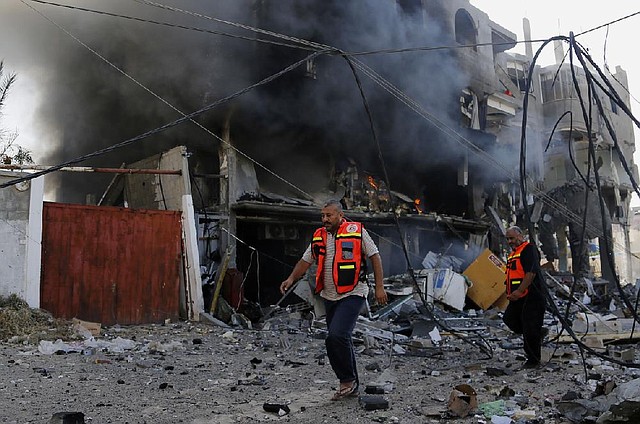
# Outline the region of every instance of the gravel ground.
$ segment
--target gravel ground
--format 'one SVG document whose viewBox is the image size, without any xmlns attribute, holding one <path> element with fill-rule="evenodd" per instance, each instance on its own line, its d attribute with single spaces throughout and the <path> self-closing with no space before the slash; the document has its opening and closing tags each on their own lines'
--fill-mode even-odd
<svg viewBox="0 0 640 424">
<path fill-rule="evenodd" d="M 382 380 L 392 383 L 392 390 L 382 396 L 389 401 L 389 409 L 366 411 L 356 397 L 335 402 L 329 400 L 338 384 L 325 356 L 321 329 L 300 327 L 299 320 L 290 320 L 288 325 L 275 325 L 276 330 L 263 331 L 219 327 L 203 323 L 180 322 L 161 325 L 103 328 L 97 339 L 53 344 L 42 341 L 40 345 L 3 342 L 0 346 L 0 421 L 4 423 L 48 423 L 56 412 L 82 412 L 86 423 L 246 423 L 279 421 L 296 423 L 375 422 L 423 423 L 428 422 L 491 422 L 479 416 L 462 418 L 446 417 L 447 401 L 454 386 L 465 382 L 476 390 L 479 404 L 496 400 L 500 393 L 509 392 L 521 409 L 531 411 L 543 423 L 569 422 L 558 415 L 555 405 L 565 394 L 572 391 L 586 398 L 594 391 L 595 380 L 585 384 L 582 363 L 567 345 L 562 346 L 553 362 L 540 370 L 515 370 L 522 361 L 519 349 L 501 350 L 499 337 L 491 340 L 494 351 L 491 359 L 474 347 L 445 335 L 443 347 L 428 349 L 419 356 L 391 352 L 389 345 L 357 344 L 361 386 Z M 638 376 L 632 371 L 590 360 L 590 371 L 617 382 L 626 381 Z M 286 404 L 291 412 L 281 416 L 263 409 L 264 403 Z"/>
</svg>

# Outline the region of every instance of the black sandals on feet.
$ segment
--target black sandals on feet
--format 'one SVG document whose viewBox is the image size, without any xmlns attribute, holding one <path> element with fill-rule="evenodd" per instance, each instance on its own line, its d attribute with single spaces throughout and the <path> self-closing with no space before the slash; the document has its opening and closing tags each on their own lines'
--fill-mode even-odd
<svg viewBox="0 0 640 424">
<path fill-rule="evenodd" d="M 354 381 L 351 386 L 347 387 L 342 387 L 335 393 L 331 399 L 332 401 L 336 401 L 347 397 L 356 396 L 358 393 L 359 383 L 356 381 Z"/>
</svg>

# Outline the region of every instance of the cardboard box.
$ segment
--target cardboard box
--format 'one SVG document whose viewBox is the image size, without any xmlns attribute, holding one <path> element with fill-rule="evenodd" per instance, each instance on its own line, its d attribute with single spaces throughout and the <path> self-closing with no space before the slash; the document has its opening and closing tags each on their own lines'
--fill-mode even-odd
<svg viewBox="0 0 640 424">
<path fill-rule="evenodd" d="M 81 320 L 77 318 L 73 318 L 72 321 L 73 325 L 82 327 L 84 329 L 88 331 L 93 336 L 99 336 L 101 332 L 101 323 L 88 322 L 88 321 Z"/>
<path fill-rule="evenodd" d="M 467 268 L 463 273 L 473 284 L 468 290 L 467 295 L 474 303 L 484 310 L 489 309 L 505 292 L 506 288 L 504 284 L 506 266 L 499 257 L 492 253 L 489 249 L 485 249 Z"/>
<path fill-rule="evenodd" d="M 449 397 L 448 406 L 448 410 L 455 415 L 462 418 L 466 417 L 478 408 L 477 395 L 475 390 L 469 384 L 462 384 L 455 386 Z"/>
<path fill-rule="evenodd" d="M 495 307 L 502 311 L 505 311 L 509 303 L 506 292 L 505 292 L 494 302 L 493 307 Z"/>
</svg>

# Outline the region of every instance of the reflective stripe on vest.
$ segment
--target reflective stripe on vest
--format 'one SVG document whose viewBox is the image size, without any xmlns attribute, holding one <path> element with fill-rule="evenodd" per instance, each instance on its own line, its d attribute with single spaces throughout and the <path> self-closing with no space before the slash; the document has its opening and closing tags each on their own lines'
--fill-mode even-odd
<svg viewBox="0 0 640 424">
<path fill-rule="evenodd" d="M 509 254 L 507 262 L 506 283 L 507 294 L 510 295 L 514 291 L 518 289 L 524 278 L 526 273 L 523 268 L 520 257 L 523 249 L 530 244 L 528 242 L 524 242 Z M 529 293 L 527 288 L 523 294 L 523 296 Z"/>
<path fill-rule="evenodd" d="M 335 252 L 332 267 L 332 275 L 337 294 L 343 294 L 352 291 L 363 277 L 365 267 L 363 266 L 364 260 L 362 249 L 362 224 L 355 222 L 348 222 L 343 220 L 335 236 Z M 313 257 L 317 262 L 315 294 L 320 293 L 324 287 L 324 267 L 326 255 L 327 231 L 324 227 L 316 229 L 313 236 L 311 252 Z"/>
</svg>

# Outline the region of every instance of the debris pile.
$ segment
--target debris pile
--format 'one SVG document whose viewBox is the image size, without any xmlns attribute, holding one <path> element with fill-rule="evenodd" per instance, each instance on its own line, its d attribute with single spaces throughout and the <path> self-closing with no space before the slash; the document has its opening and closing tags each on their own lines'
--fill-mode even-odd
<svg viewBox="0 0 640 424">
<path fill-rule="evenodd" d="M 41 340 L 69 339 L 74 337 L 74 333 L 71 328 L 71 324 L 66 320 L 53 318 L 50 313 L 44 310 L 35 308 L 30 308 L 26 301 L 22 300 L 16 294 L 12 294 L 6 297 L 0 296 L 0 340 L 8 341 L 17 343 L 22 342 L 37 343 Z"/>
<path fill-rule="evenodd" d="M 545 339 L 543 345 L 543 366 L 526 374 L 519 365 L 524 359 L 522 338 L 510 332 L 502 322 L 502 314 L 507 304 L 504 283 L 504 263 L 496 256 L 487 249 L 459 272 L 449 268 L 427 268 L 385 278 L 385 288 L 389 296 L 389 303 L 381 308 L 370 297 L 367 311 L 361 314 L 354 331 L 354 341 L 361 356 L 377 359 L 365 366 L 368 371 L 388 373 L 395 363 L 418 357 L 430 362 L 421 374 L 432 380 L 444 380 L 451 395 L 447 398 L 438 394 L 423 400 L 421 413 L 429 417 L 443 419 L 475 415 L 479 422 L 532 423 L 566 419 L 572 422 L 614 422 L 610 420 L 633 417 L 638 411 L 635 398 L 630 393 L 637 389 L 639 373 L 634 319 L 628 311 L 614 306 L 625 304 L 613 293 L 607 293 L 607 302 L 592 303 L 592 310 L 577 298 L 586 299 L 588 288 L 572 290 L 550 273 L 544 272 L 547 289 L 556 307 L 566 312 L 569 328 L 549 307 L 545 319 Z M 321 301 L 312 294 L 310 281 L 302 280 L 294 292 L 312 309 L 310 326 L 303 310 L 277 309 L 265 320 L 263 328 L 272 330 L 309 331 L 321 338 L 325 330 Z M 547 381 L 552 374 L 560 374 L 568 380 L 562 392 L 552 394 L 534 393 L 514 386 L 494 386 L 506 378 L 535 386 Z M 384 381 L 368 383 L 366 395 L 380 395 L 387 400 L 395 394 L 394 379 L 386 377 Z M 430 253 L 422 263 L 428 266 L 463 263 Z M 461 379 L 451 380 L 451 371 L 457 367 L 465 371 Z M 579 348 L 581 343 L 588 347 L 583 361 Z M 469 354 L 470 347 L 476 350 L 480 360 Z M 635 288 L 626 288 L 629 296 L 636 295 Z M 362 407 L 370 408 L 371 402 L 360 401 Z M 602 296 L 592 289 L 590 298 Z M 449 366 L 438 364 L 443 359 Z M 572 392 L 580 394 L 571 399 Z"/>
</svg>

